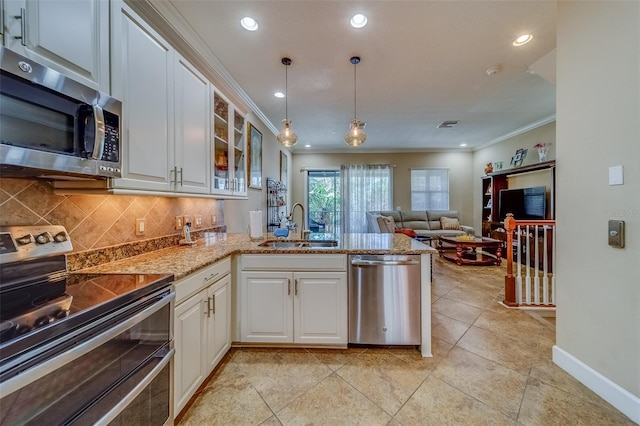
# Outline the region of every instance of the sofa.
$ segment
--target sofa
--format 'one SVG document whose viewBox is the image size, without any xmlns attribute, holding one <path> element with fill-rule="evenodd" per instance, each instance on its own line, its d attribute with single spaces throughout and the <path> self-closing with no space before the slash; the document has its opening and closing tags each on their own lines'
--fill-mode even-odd
<svg viewBox="0 0 640 426">
<path fill-rule="evenodd" d="M 475 234 L 474 228 L 469 226 L 460 225 L 458 211 L 454 210 L 399 211 L 370 211 L 366 213 L 367 219 L 367 228 L 369 233 L 379 233 L 402 232 L 408 235 L 420 237 L 456 236 L 463 234 Z"/>
</svg>

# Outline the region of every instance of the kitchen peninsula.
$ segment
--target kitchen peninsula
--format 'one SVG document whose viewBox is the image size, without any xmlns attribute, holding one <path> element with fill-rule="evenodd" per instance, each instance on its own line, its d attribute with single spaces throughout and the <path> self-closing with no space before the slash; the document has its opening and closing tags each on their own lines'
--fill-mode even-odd
<svg viewBox="0 0 640 426">
<path fill-rule="evenodd" d="M 314 261 L 317 265 L 320 256 L 329 255 L 344 255 L 346 267 L 346 255 L 360 254 L 421 255 L 422 340 L 421 351 L 424 356 L 431 356 L 430 343 L 431 339 L 430 310 L 431 301 L 430 284 L 431 267 L 430 256 L 437 253 L 435 249 L 418 241 L 401 234 L 313 234 L 310 241 L 322 241 L 331 240 L 336 241 L 336 245 L 329 247 L 296 247 L 276 248 L 262 245 L 265 241 L 278 240 L 270 234 L 265 234 L 263 240 L 253 241 L 244 233 L 205 233 L 205 238 L 199 238 L 193 246 L 173 246 L 120 260 L 82 269 L 74 272 L 83 273 L 158 273 L 173 274 L 176 281 L 176 287 L 179 293 L 180 281 L 201 270 L 225 259 L 233 258 L 235 263 L 243 255 L 276 255 L 273 260 L 289 256 L 315 257 Z M 235 316 L 240 318 L 239 305 L 235 299 L 233 303 Z M 239 283 L 239 271 L 233 269 L 233 283 Z M 234 342 L 239 338 L 238 330 L 233 330 Z M 90 264 L 90 255 L 86 264 Z M 237 288 L 233 293 L 237 296 Z"/>
</svg>

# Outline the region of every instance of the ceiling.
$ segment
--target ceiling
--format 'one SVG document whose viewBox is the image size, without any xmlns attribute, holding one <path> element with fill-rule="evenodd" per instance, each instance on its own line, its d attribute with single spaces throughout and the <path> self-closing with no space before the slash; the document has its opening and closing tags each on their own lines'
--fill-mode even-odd
<svg viewBox="0 0 640 426">
<path fill-rule="evenodd" d="M 267 119 L 272 130 L 278 131 L 285 116 L 285 100 L 274 97 L 274 91 L 285 91 L 285 67 L 281 62 L 282 56 L 292 58 L 292 64 L 288 68 L 288 116 L 300 140 L 293 151 L 411 151 L 435 149 L 473 149 L 553 119 L 555 115 L 555 81 L 556 1 L 451 1 L 266 1 L 167 0 L 182 17 Z M 344 144 L 344 135 L 354 114 L 354 66 L 349 61 L 355 55 L 362 57 L 357 69 L 357 117 L 366 123 L 367 140 L 361 147 L 353 148 Z M 351 28 L 348 21 L 356 12 L 368 16 L 368 25 L 360 29 Z M 258 21 L 259 29 L 253 33 L 242 29 L 239 19 L 249 15 Z M 534 39 L 523 47 L 513 47 L 512 41 L 521 33 L 531 33 Z M 457 119 L 458 124 L 452 128 L 437 128 L 440 122 Z M 489 76 L 487 69 L 500 66 L 501 71 Z"/>
</svg>

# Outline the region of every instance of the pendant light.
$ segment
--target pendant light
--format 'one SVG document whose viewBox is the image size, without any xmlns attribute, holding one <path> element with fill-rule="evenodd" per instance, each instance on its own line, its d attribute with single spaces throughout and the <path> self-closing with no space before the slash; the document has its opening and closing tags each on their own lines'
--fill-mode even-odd
<svg viewBox="0 0 640 426">
<path fill-rule="evenodd" d="M 286 147 L 292 147 L 296 144 L 298 140 L 298 136 L 291 130 L 291 126 L 292 122 L 288 118 L 288 78 L 287 69 L 292 63 L 291 59 L 286 57 L 282 59 L 282 64 L 285 65 L 285 119 L 282 121 L 284 126 L 277 136 L 277 141 Z"/>
<path fill-rule="evenodd" d="M 351 121 L 350 127 L 348 131 L 345 136 L 345 141 L 348 146 L 356 147 L 364 143 L 366 139 L 366 134 L 360 126 L 361 122 L 357 117 L 356 110 L 356 66 L 360 61 L 360 57 L 356 56 L 351 57 L 350 61 L 354 66 L 354 117 Z"/>
</svg>

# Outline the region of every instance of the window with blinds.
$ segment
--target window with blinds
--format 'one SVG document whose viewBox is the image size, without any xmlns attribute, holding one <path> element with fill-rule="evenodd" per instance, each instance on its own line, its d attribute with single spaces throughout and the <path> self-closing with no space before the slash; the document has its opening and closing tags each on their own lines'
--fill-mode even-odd
<svg viewBox="0 0 640 426">
<path fill-rule="evenodd" d="M 411 169 L 411 210 L 449 210 L 449 169 L 441 168 L 421 168 L 419 169 Z"/>
</svg>

